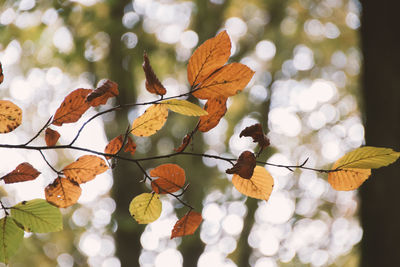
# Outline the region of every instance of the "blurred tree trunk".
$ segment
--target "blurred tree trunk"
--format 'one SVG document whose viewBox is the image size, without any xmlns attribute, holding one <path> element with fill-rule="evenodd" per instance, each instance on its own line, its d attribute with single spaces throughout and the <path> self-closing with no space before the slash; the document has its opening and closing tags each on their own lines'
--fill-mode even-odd
<svg viewBox="0 0 400 267">
<path fill-rule="evenodd" d="M 365 111 L 366 145 L 389 147 L 400 150 L 400 54 L 399 50 L 400 36 L 397 29 L 399 24 L 397 16 L 400 5 L 399 1 L 387 1 L 363 0 L 362 33 L 362 45 L 364 60 L 363 87 Z M 400 195 L 398 191 L 400 187 L 400 165 L 398 163 L 372 173 L 372 178 L 361 187 L 361 217 L 364 234 L 361 246 L 362 250 L 361 261 L 361 266 L 365 267 L 388 266 L 400 266 L 399 247 L 400 233 L 400 214 L 397 210 L 397 205 L 400 201 Z"/>
</svg>

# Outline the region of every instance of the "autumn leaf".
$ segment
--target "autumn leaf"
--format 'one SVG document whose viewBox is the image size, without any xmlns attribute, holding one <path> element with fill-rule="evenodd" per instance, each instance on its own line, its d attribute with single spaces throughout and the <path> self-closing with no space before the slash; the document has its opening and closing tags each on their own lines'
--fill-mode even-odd
<svg viewBox="0 0 400 267">
<path fill-rule="evenodd" d="M 256 167 L 256 159 L 255 154 L 249 151 L 245 151 L 243 152 L 242 152 L 237 161 L 235 165 L 231 168 L 226 170 L 226 173 L 231 174 L 237 174 L 241 177 L 245 179 L 250 179 L 253 175 L 254 168 Z"/>
<path fill-rule="evenodd" d="M 131 153 L 132 157 L 135 153 L 136 149 L 136 144 L 131 137 L 128 136 L 127 141 L 127 143 L 125 147 L 124 151 L 127 152 Z"/>
<path fill-rule="evenodd" d="M 212 73 L 216 70 L 220 68 L 226 63 L 230 56 L 231 52 L 231 44 L 230 39 L 226 31 L 223 31 L 216 36 L 216 37 L 209 39 L 196 49 L 189 60 L 187 70 L 188 80 L 192 88 L 199 83 L 206 79 Z"/>
<path fill-rule="evenodd" d="M 98 88 L 97 88 L 87 96 L 86 100 L 89 104 L 91 106 L 95 107 L 97 106 L 106 104 L 108 99 L 119 95 L 118 86 L 118 84 L 112 81 L 108 80 L 103 80 Z"/>
<path fill-rule="evenodd" d="M 144 61 L 142 66 L 145 73 L 146 79 L 146 83 L 145 85 L 148 92 L 159 95 L 161 95 L 161 96 L 166 94 L 166 90 L 162 84 L 157 77 L 152 68 L 148 57 L 146 53 L 144 53 Z"/>
<path fill-rule="evenodd" d="M 91 155 L 84 155 L 79 158 L 74 162 L 64 167 L 63 172 L 66 177 L 71 180 L 79 184 L 85 183 L 95 178 L 95 176 L 104 172 L 108 169 L 108 167 L 103 159 L 97 156 Z"/>
<path fill-rule="evenodd" d="M 60 126 L 65 123 L 72 123 L 78 121 L 80 118 L 90 107 L 89 103 L 86 101 L 86 97 L 94 90 L 88 89 L 84 89 L 80 88 L 73 91 L 67 96 L 66 96 L 64 100 L 56 112 L 52 123 L 53 125 Z"/>
<path fill-rule="evenodd" d="M 205 106 L 205 110 L 209 113 L 207 114 L 209 115 L 201 116 L 199 121 L 198 126 L 199 131 L 204 132 L 206 132 L 217 126 L 220 120 L 225 114 L 227 110 L 226 104 L 227 98 L 225 97 L 216 97 L 218 98 L 213 98 L 208 100 Z"/>
<path fill-rule="evenodd" d="M 237 174 L 234 174 L 232 178 L 232 182 L 235 188 L 241 193 L 247 196 L 258 199 L 268 200 L 271 193 L 273 189 L 274 183 L 273 178 L 265 168 L 260 166 L 256 166 L 254 170 L 253 176 L 249 179 L 245 179 L 241 177 Z"/>
<path fill-rule="evenodd" d="M 174 227 L 171 234 L 171 239 L 178 237 L 184 236 L 191 235 L 195 232 L 201 223 L 202 221 L 202 214 L 194 211 L 189 211 L 186 215 L 179 220 L 177 222 L 174 226 Z"/>
<path fill-rule="evenodd" d="M 7 133 L 12 131 L 15 129 L 21 124 L 22 120 L 22 110 L 16 105 L 12 102 L 7 100 L 0 100 L 0 133 Z"/>
<path fill-rule="evenodd" d="M 190 116 L 203 116 L 208 114 L 209 113 L 197 105 L 194 104 L 185 100 L 171 99 L 169 100 L 165 100 L 161 102 L 160 103 L 164 105 L 170 110 L 183 115 Z"/>
<path fill-rule="evenodd" d="M 223 96 L 224 97 L 228 97 L 237 94 L 237 92 L 242 90 L 246 86 L 253 76 L 254 72 L 247 66 L 240 63 L 233 63 L 226 65 L 216 71 L 199 85 L 195 89 L 192 94 L 194 96 L 201 99 L 209 99 Z"/>
<path fill-rule="evenodd" d="M 35 169 L 32 165 L 26 162 L 19 164 L 14 170 L 1 178 L 2 179 L 3 179 L 6 184 L 21 182 L 32 180 L 36 179 L 40 174 L 40 172 Z"/>
<path fill-rule="evenodd" d="M 154 134 L 163 127 L 167 119 L 168 115 L 168 109 L 163 105 L 157 104 L 153 104 L 146 110 L 144 114 L 135 119 L 132 125 L 131 134 L 138 136 L 150 136 Z"/>
<path fill-rule="evenodd" d="M 247 127 L 240 133 L 239 137 L 245 136 L 252 137 L 253 141 L 258 143 L 260 147 L 264 148 L 270 145 L 269 139 L 267 138 L 263 132 L 262 127 L 260 123 L 258 123 L 251 126 Z"/>
<path fill-rule="evenodd" d="M 0 84 L 3 82 L 4 78 L 3 70 L 2 65 L 0 62 Z"/>
<path fill-rule="evenodd" d="M 184 138 L 181 145 L 177 148 L 173 150 L 179 153 L 185 150 L 185 149 L 189 144 L 191 142 L 192 136 L 189 134 L 187 134 Z"/>
<path fill-rule="evenodd" d="M 47 146 L 52 146 L 56 145 L 56 144 L 60 137 L 60 135 L 57 131 L 50 128 L 47 128 L 45 131 L 45 141 Z"/>
<path fill-rule="evenodd" d="M 123 144 L 124 138 L 124 136 L 123 135 L 119 135 L 113 139 L 107 144 L 105 148 L 104 153 L 110 154 L 114 154 L 118 152 L 121 148 Z M 105 159 L 109 159 L 112 157 L 108 156 L 104 156 L 107 158 Z"/>
<path fill-rule="evenodd" d="M 154 192 L 161 194 L 172 193 L 177 191 L 183 188 L 185 181 L 185 171 L 179 166 L 175 164 L 164 164 L 157 167 L 150 171 L 150 177 L 160 177 L 157 179 L 152 181 L 151 185 Z"/>
<path fill-rule="evenodd" d="M 345 168 L 338 171 L 328 173 L 328 182 L 335 190 L 346 191 L 354 190 L 361 186 L 361 184 L 365 182 L 371 174 L 371 169 L 349 168 Z M 337 169 L 336 163 L 333 167 L 333 169 Z"/>
<path fill-rule="evenodd" d="M 130 213 L 136 221 L 140 224 L 147 224 L 152 222 L 158 219 L 161 214 L 162 204 L 157 193 L 142 193 L 134 198 L 131 202 L 129 208 Z"/>
<path fill-rule="evenodd" d="M 45 189 L 45 197 L 47 201 L 56 206 L 61 208 L 65 208 L 71 206 L 77 202 L 81 194 L 81 189 L 78 183 L 65 178 L 57 177 L 52 184 L 49 184 Z"/>
</svg>

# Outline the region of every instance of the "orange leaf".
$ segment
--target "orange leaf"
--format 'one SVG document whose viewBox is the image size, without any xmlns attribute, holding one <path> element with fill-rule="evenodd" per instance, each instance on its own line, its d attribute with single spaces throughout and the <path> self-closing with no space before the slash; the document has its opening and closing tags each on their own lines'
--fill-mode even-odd
<svg viewBox="0 0 400 267">
<path fill-rule="evenodd" d="M 1 178 L 2 179 L 3 179 L 6 184 L 13 183 L 22 182 L 36 179 L 40 174 L 40 172 L 35 169 L 32 165 L 26 162 L 19 164 L 14 170 Z"/>
<path fill-rule="evenodd" d="M 0 85 L 3 81 L 4 79 L 3 68 L 2 70 L 2 65 L 0 62 Z"/>
<path fill-rule="evenodd" d="M 146 78 L 146 89 L 151 93 L 159 95 L 164 95 L 166 94 L 166 90 L 162 84 L 157 77 L 152 68 L 148 57 L 146 53 L 144 53 L 144 61 L 142 66 L 144 70 Z"/>
<path fill-rule="evenodd" d="M 150 171 L 150 177 L 159 177 L 158 179 L 151 181 L 152 188 L 155 192 L 159 194 L 172 193 L 177 191 L 183 188 L 185 181 L 185 171 L 179 166 L 175 164 L 164 164 L 157 167 Z"/>
<path fill-rule="evenodd" d="M 173 150 L 177 152 L 179 152 L 177 153 L 184 151 L 187 146 L 188 146 L 192 139 L 191 135 L 187 134 L 184 138 L 181 145 L 177 148 Z"/>
<path fill-rule="evenodd" d="M 330 172 L 328 175 L 328 181 L 332 187 L 336 190 L 347 191 L 354 190 L 361 186 L 361 184 L 367 180 L 371 174 L 371 169 L 346 168 L 345 168 L 335 172 Z"/>
<path fill-rule="evenodd" d="M 235 95 L 237 92 L 242 90 L 248 83 L 251 79 L 255 72 L 248 67 L 240 63 L 231 63 L 221 68 L 216 71 L 199 85 L 196 89 L 192 94 L 196 97 L 202 99 L 208 99 L 215 98 L 221 96 L 227 97 Z"/>
<path fill-rule="evenodd" d="M 110 154 L 114 154 L 118 152 L 121 148 L 123 144 L 124 135 L 118 135 L 120 136 L 116 137 L 109 142 L 105 148 L 104 153 Z M 108 159 L 112 158 L 109 156 L 108 156 L 104 156 Z"/>
<path fill-rule="evenodd" d="M 86 100 L 89 104 L 91 106 L 95 107 L 97 106 L 106 104 L 108 99 L 119 95 L 118 86 L 118 84 L 112 81 L 108 80 L 103 80 L 99 87 L 97 88 L 87 96 Z"/>
<path fill-rule="evenodd" d="M 81 89 L 81 88 L 73 91 L 66 97 L 60 106 L 55 113 L 54 118 L 52 124 L 60 126 L 64 123 L 72 123 L 78 121 L 83 114 L 88 110 L 90 106 L 88 102 L 86 102 L 86 98 L 88 94 L 89 94 L 94 90 L 88 89 Z"/>
<path fill-rule="evenodd" d="M 47 146 L 54 146 L 57 142 L 60 137 L 60 135 L 57 131 L 50 128 L 47 128 L 45 132 L 45 141 Z"/>
<path fill-rule="evenodd" d="M 130 152 L 132 156 L 135 154 L 136 148 L 136 143 L 131 139 L 132 138 L 128 136 L 127 141 L 126 147 L 125 147 L 124 151 L 126 152 Z"/>
<path fill-rule="evenodd" d="M 92 155 L 86 155 L 79 158 L 74 162 L 64 167 L 63 172 L 66 177 L 67 178 L 79 184 L 87 182 L 95 178 L 95 176 L 104 172 L 108 169 L 108 167 L 103 159 L 99 157 Z"/>
<path fill-rule="evenodd" d="M 232 182 L 235 188 L 241 193 L 247 196 L 258 199 L 268 200 L 271 193 L 274 185 L 274 181 L 272 177 L 269 173 L 265 168 L 260 166 L 256 166 L 254 170 L 253 175 L 250 179 L 244 179 L 235 173 L 232 178 Z"/>
<path fill-rule="evenodd" d="M 81 190 L 80 186 L 76 182 L 69 180 L 65 178 L 57 177 L 53 183 L 48 185 L 45 189 L 45 196 L 46 200 L 56 206 L 61 208 L 65 208 L 71 206 L 76 203 L 79 198 L 81 194 Z"/>
<path fill-rule="evenodd" d="M 178 220 L 173 229 L 171 235 L 171 239 L 178 237 L 190 235 L 194 233 L 202 222 L 202 218 L 201 213 L 196 212 L 192 211 L 189 211 L 186 215 L 179 220 Z"/>
<path fill-rule="evenodd" d="M 217 36 L 206 41 L 200 46 L 197 48 L 189 60 L 187 69 L 188 81 L 193 89 L 196 85 L 204 81 L 208 77 L 216 70 L 222 67 L 227 61 L 230 56 L 231 50 L 231 44 L 230 39 L 226 31 L 223 31 L 217 35 Z"/>
<path fill-rule="evenodd" d="M 256 166 L 256 159 L 254 153 L 253 153 L 249 151 L 246 151 L 242 152 L 238 159 L 238 160 L 235 165 L 231 168 L 226 170 L 226 173 L 231 174 L 237 174 L 241 177 L 245 179 L 249 179 L 252 177 L 254 169 Z"/>
<path fill-rule="evenodd" d="M 245 136 L 249 136 L 252 137 L 253 141 L 253 142 L 257 142 L 260 146 L 260 147 L 264 148 L 270 145 L 269 139 L 264 135 L 261 124 L 259 123 L 258 123 L 251 126 L 247 127 L 240 133 L 239 137 Z"/>
<path fill-rule="evenodd" d="M 22 110 L 16 105 L 12 102 L 7 100 L 0 100 L 0 133 L 7 133 L 12 131 L 15 129 L 21 124 L 22 120 Z"/>
<path fill-rule="evenodd" d="M 205 106 L 205 110 L 209 113 L 207 114 L 209 115 L 201 116 L 199 121 L 198 126 L 199 131 L 204 132 L 206 132 L 217 126 L 220 120 L 225 114 L 227 110 L 226 104 L 227 98 L 222 96 L 221 97 L 213 98 L 208 100 Z"/>
</svg>

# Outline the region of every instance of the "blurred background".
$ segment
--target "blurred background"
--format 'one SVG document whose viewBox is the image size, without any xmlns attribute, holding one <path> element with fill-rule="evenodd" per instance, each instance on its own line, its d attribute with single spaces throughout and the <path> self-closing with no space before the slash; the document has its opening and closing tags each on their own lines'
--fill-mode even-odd
<svg viewBox="0 0 400 267">
<path fill-rule="evenodd" d="M 3 0 L 0 4 L 0 58 L 6 79 L 0 86 L 1 99 L 10 99 L 24 110 L 23 124 L 12 133 L 0 136 L 0 142 L 17 144 L 28 141 L 46 122 L 69 92 L 77 88 L 95 88 L 100 79 L 107 78 L 119 84 L 121 103 L 141 102 L 156 99 L 145 90 L 142 66 L 143 51 L 147 52 L 155 71 L 167 90 L 168 97 L 189 91 L 186 75 L 187 61 L 196 47 L 222 30 L 227 29 L 232 41 L 231 61 L 242 62 L 257 72 L 243 92 L 229 99 L 227 113 L 216 128 L 205 134 L 197 134 L 188 150 L 236 158 L 242 151 L 255 149 L 255 145 L 247 138 L 239 138 L 240 130 L 260 121 L 272 143 L 261 159 L 280 164 L 300 164 L 308 158 L 307 167 L 327 168 L 346 152 L 365 144 L 365 131 L 368 143 L 395 148 L 399 141 L 388 135 L 399 136 L 399 108 L 394 103 L 399 102 L 399 90 L 395 88 L 396 67 L 400 63 L 394 44 L 387 45 L 388 28 L 396 26 L 390 16 L 363 24 L 374 29 L 364 31 L 360 42 L 361 11 L 380 14 L 377 10 L 383 6 L 386 12 L 392 12 L 390 6 L 366 3 L 364 7 L 358 0 L 128 0 Z M 169 240 L 174 223 L 188 211 L 174 199 L 168 196 L 162 197 L 163 209 L 161 217 L 150 225 L 139 225 L 129 216 L 128 207 L 133 196 L 150 191 L 148 185 L 138 182 L 144 176 L 134 164 L 119 161 L 116 168 L 83 185 L 83 192 L 78 204 L 63 211 L 65 231 L 52 234 L 27 234 L 23 245 L 11 262 L 11 266 L 84 266 L 107 267 L 131 266 L 156 267 L 206 267 L 344 266 L 384 266 L 400 265 L 377 265 L 365 255 L 380 256 L 381 263 L 398 257 L 379 254 L 378 246 L 399 251 L 399 245 L 381 243 L 377 236 L 391 240 L 382 233 L 394 234 L 398 221 L 389 220 L 388 228 L 380 223 L 389 212 L 381 202 L 397 186 L 367 184 L 363 197 L 368 196 L 360 222 L 359 197 L 356 191 L 337 192 L 330 187 L 324 174 L 267 167 L 275 180 L 275 187 L 268 202 L 248 199 L 236 191 L 230 182 L 231 176 L 225 174 L 226 162 L 181 156 L 175 158 L 145 162 L 144 167 L 149 170 L 163 163 L 176 163 L 184 168 L 190 187 L 183 198 L 203 214 L 204 222 L 193 236 Z M 6 174 L 23 161 L 28 161 L 43 174 L 34 181 L 13 185 L 2 185 L 2 201 L 11 205 L 20 201 L 44 196 L 44 187 L 56 178 L 37 152 L 0 150 L 0 173 Z M 134 138 L 137 145 L 136 157 L 145 157 L 170 153 L 180 145 L 182 139 L 197 123 L 196 119 L 171 113 L 165 127 L 151 138 Z M 102 151 L 109 140 L 124 132 L 129 124 L 145 110 L 144 106 L 105 115 L 91 122 L 79 138 L 77 145 Z M 75 151 L 47 151 L 46 155 L 52 164 L 60 169 L 82 154 Z M 97 111 L 91 110 L 75 125 L 60 127 L 61 143 L 68 143 L 85 120 Z M 376 79 L 361 91 L 360 78 L 364 54 L 361 47 L 375 58 L 363 79 Z M 382 77 L 387 86 L 377 89 L 380 69 L 385 73 Z M 387 62 L 386 69 L 376 63 L 383 58 Z M 39 138 L 34 144 L 44 145 L 44 138 Z M 100 111 L 116 103 L 109 101 Z M 359 246 L 364 234 L 367 243 Z M 369 110 L 368 102 L 377 104 Z M 390 124 L 387 113 L 393 115 Z M 370 125 L 374 132 L 368 135 Z M 394 167 L 388 170 L 398 174 Z M 361 227 L 367 221 L 372 224 Z M 368 41 L 379 42 L 376 46 Z M 381 93 L 386 99 L 379 100 Z"/>
</svg>

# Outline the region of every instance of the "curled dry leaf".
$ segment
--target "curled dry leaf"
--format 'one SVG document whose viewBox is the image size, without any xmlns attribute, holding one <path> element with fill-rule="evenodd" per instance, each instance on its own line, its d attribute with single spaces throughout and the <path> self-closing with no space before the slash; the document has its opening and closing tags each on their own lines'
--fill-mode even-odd
<svg viewBox="0 0 400 267">
<path fill-rule="evenodd" d="M 202 221 L 202 214 L 194 211 L 189 211 L 186 215 L 179 220 L 177 222 L 174 226 L 174 227 L 171 234 L 171 239 L 178 237 L 184 236 L 191 235 L 195 232 L 201 223 Z"/>
<path fill-rule="evenodd" d="M 54 116 L 52 124 L 57 125 L 55 126 L 60 126 L 65 123 L 72 123 L 78 121 L 80 118 L 90 107 L 89 103 L 86 100 L 87 96 L 94 90 L 88 89 L 84 89 L 80 88 L 73 91 L 67 96 L 66 96 L 64 100 L 60 106 L 57 110 Z"/>
<path fill-rule="evenodd" d="M 159 194 L 172 193 L 177 191 L 183 188 L 185 181 L 185 171 L 179 166 L 175 164 L 164 164 L 157 167 L 150 171 L 150 177 L 160 177 L 157 179 L 152 181 L 151 183 L 153 191 Z"/>
<path fill-rule="evenodd" d="M 273 179 L 269 172 L 265 168 L 260 166 L 256 166 L 254 170 L 253 176 L 249 179 L 244 179 L 235 173 L 232 178 L 232 182 L 235 188 L 241 193 L 247 196 L 258 199 L 264 200 L 268 200 L 271 193 L 273 189 L 274 183 Z"/>
<path fill-rule="evenodd" d="M 97 156 L 91 155 L 84 155 L 79 158 L 74 162 L 64 167 L 63 172 L 66 177 L 71 180 L 79 184 L 85 183 L 95 178 L 95 176 L 104 172 L 108 169 L 108 167 L 103 159 Z"/>
<path fill-rule="evenodd" d="M 199 131 L 204 132 L 206 132 L 217 126 L 220 120 L 225 114 L 227 110 L 226 104 L 227 98 L 223 96 L 218 97 L 214 98 L 208 100 L 205 106 L 205 110 L 209 113 L 207 114 L 209 115 L 201 116 L 199 121 L 198 126 Z"/>
<path fill-rule="evenodd" d="M 136 221 L 140 224 L 147 224 L 152 222 L 158 219 L 161 214 L 162 204 L 159 198 L 159 195 L 155 193 L 142 193 L 134 198 L 131 202 L 129 208 L 130 213 Z"/>
<path fill-rule="evenodd" d="M 65 208 L 71 206 L 76 203 L 79 198 L 81 194 L 81 189 L 78 183 L 74 181 L 65 178 L 57 177 L 52 184 L 49 184 L 45 189 L 45 197 L 47 201 L 56 206 L 61 208 Z"/>
<path fill-rule="evenodd" d="M 21 182 L 32 180 L 36 179 L 41 173 L 35 169 L 32 165 L 26 162 L 19 164 L 14 170 L 1 178 L 2 179 L 3 179 L 6 184 Z"/>
<path fill-rule="evenodd" d="M 192 88 L 206 79 L 212 73 L 216 70 L 220 68 L 226 63 L 230 56 L 231 50 L 231 44 L 230 39 L 226 31 L 223 31 L 213 38 L 209 39 L 199 46 L 192 55 L 190 59 L 188 64 L 187 69 L 188 80 Z"/>
<path fill-rule="evenodd" d="M 135 119 L 132 124 L 132 128 L 131 133 L 137 136 L 150 136 L 154 134 L 163 127 L 167 119 L 168 115 L 168 109 L 164 105 L 158 104 L 153 104 L 146 110 L 144 114 Z"/>
<path fill-rule="evenodd" d="M 124 151 L 127 152 L 131 153 L 132 157 L 135 153 L 136 149 L 136 144 L 131 137 L 128 136 L 127 141 L 127 143 L 125 147 Z"/>
<path fill-rule="evenodd" d="M 56 144 L 60 137 L 60 135 L 57 131 L 50 128 L 47 128 L 45 131 L 45 141 L 47 146 L 54 146 Z"/>
<path fill-rule="evenodd" d="M 112 81 L 108 80 L 103 80 L 98 88 L 97 88 L 87 96 L 86 100 L 89 104 L 91 106 L 95 107 L 97 106 L 106 104 L 108 99 L 119 95 L 118 86 L 118 84 Z"/>
<path fill-rule="evenodd" d="M 0 133 L 7 133 L 12 131 L 15 129 L 21 124 L 22 120 L 22 110 L 16 105 L 12 102 L 7 100 L 0 100 Z"/>
<path fill-rule="evenodd" d="M 121 148 L 123 144 L 124 135 L 119 135 L 113 139 L 107 144 L 105 148 L 104 153 L 110 154 L 114 154 L 118 152 Z M 112 157 L 108 156 L 104 156 L 107 158 L 105 159 L 109 159 Z"/>
<path fill-rule="evenodd" d="M 258 123 L 251 126 L 247 127 L 243 130 L 242 131 L 239 136 L 241 137 L 243 136 L 247 136 L 252 137 L 253 141 L 258 143 L 260 147 L 264 148 L 269 146 L 270 144 L 270 142 L 263 132 L 263 131 L 262 127 L 260 123 Z"/>
<path fill-rule="evenodd" d="M 155 74 L 150 64 L 150 61 L 146 53 L 144 53 L 144 61 L 142 66 L 144 70 L 146 78 L 146 85 L 145 83 L 146 88 L 149 92 L 154 94 L 161 95 L 161 96 L 166 94 L 166 90 Z"/>
<path fill-rule="evenodd" d="M 189 134 L 187 134 L 184 138 L 181 145 L 177 148 L 173 150 L 177 152 L 179 152 L 177 153 L 183 152 L 190 143 L 192 139 L 192 136 Z"/>
<path fill-rule="evenodd" d="M 255 154 L 249 151 L 245 151 L 243 152 L 242 152 L 238 159 L 238 160 L 235 165 L 231 168 L 226 170 L 226 173 L 231 174 L 237 174 L 241 177 L 245 179 L 249 179 L 253 176 L 253 172 L 256 166 L 256 159 Z"/>
</svg>

